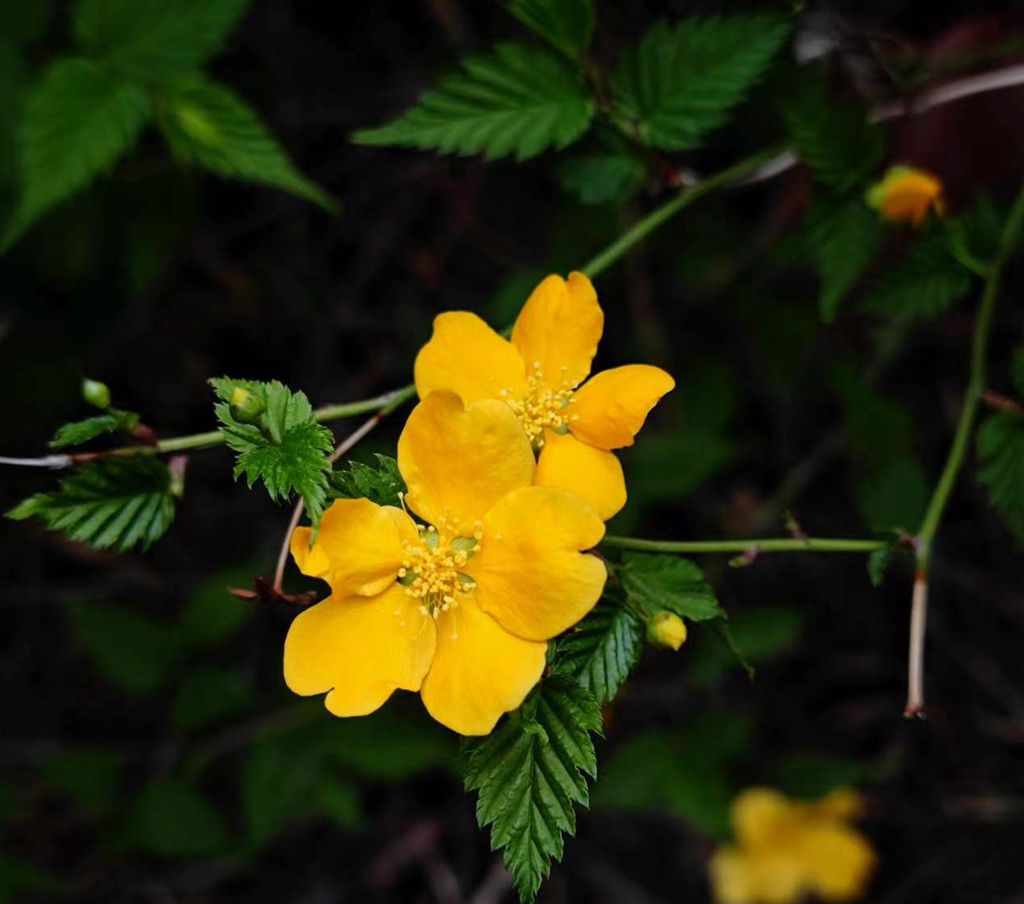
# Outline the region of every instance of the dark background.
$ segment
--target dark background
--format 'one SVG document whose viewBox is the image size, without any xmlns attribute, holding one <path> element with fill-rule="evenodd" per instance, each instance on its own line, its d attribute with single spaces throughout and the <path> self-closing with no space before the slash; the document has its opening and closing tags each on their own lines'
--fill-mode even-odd
<svg viewBox="0 0 1024 904">
<path fill-rule="evenodd" d="M 351 146 L 349 133 L 397 114 L 462 53 L 525 32 L 495 4 L 429 0 L 354 5 L 258 0 L 213 71 L 257 108 L 300 166 L 342 203 L 336 219 L 300 199 L 183 170 L 151 133 L 110 178 L 49 216 L 0 262 L 0 453 L 40 455 L 57 424 L 87 414 L 77 392 L 83 374 L 107 381 L 116 399 L 166 436 L 212 429 L 209 375 L 280 379 L 320 404 L 363 398 L 406 383 L 434 313 L 458 307 L 478 311 L 498 327 L 510 321 L 537 276 L 581 265 L 666 192 L 656 187 L 623 207 L 581 207 L 559 188 L 554 157 L 520 165 Z M 0 523 L 0 887 L 35 886 L 39 900 L 174 902 L 494 901 L 511 899 L 452 767 L 454 743 L 406 699 L 354 729 L 287 693 L 280 676 L 281 646 L 292 612 L 285 603 L 237 603 L 221 589 L 271 572 L 288 511 L 233 483 L 228 453 L 216 449 L 191 456 L 186 495 L 170 533 L 146 555 L 100 554 L 23 523 Z M 1024 902 L 1024 725 L 1022 561 L 967 466 L 937 541 L 927 667 L 928 721 L 902 721 L 910 577 L 904 569 L 873 589 L 862 556 L 768 556 L 743 569 L 716 558 L 701 562 L 760 668 L 753 684 L 697 632 L 677 655 L 651 650 L 608 714 L 595 802 L 540 898 L 554 903 L 707 901 L 706 862 L 732 792 L 765 781 L 799 792 L 850 779 L 865 789 L 880 868 L 867 899 L 884 902 Z M 601 366 L 643 359 L 669 368 L 680 383 L 626 459 L 632 501 L 610 531 L 670 539 L 782 533 L 787 508 L 810 534 L 859 536 L 892 517 L 913 519 L 944 461 L 964 384 L 975 292 L 949 314 L 913 326 L 873 390 L 868 381 L 881 324 L 853 311 L 825 328 L 816 314 L 817 283 L 798 242 L 808 181 L 799 171 L 766 184 L 704 198 L 596 282 L 608 318 Z M 895 95 L 895 70 L 926 73 L 951 57 L 987 52 L 1015 35 L 1013 4 L 917 2 L 813 5 L 803 22 L 840 38 L 830 66 L 846 90 L 867 100 Z M 1005 204 L 1022 172 L 1024 91 L 1011 88 L 892 128 L 892 157 L 930 166 L 946 178 L 954 208 L 984 189 Z M 704 150 L 680 162 L 708 173 L 784 137 L 773 99 L 756 96 Z M 659 17 L 732 9 L 732 3 L 598 3 L 597 59 L 605 63 Z M 1005 389 L 1008 357 L 1021 335 L 1020 272 L 1010 273 L 997 318 L 992 366 L 996 388 Z M 210 813 L 140 805 L 145 788 L 171 780 L 202 794 Z M 39 66 L 67 47 L 67 12 L 59 3 L 27 54 Z M 8 468 L 0 473 L 0 509 L 52 484 L 52 475 Z M 170 625 L 212 612 L 211 640 L 174 641 Z M 139 612 L 152 628 L 97 621 L 95 611 Z M 400 415 L 359 448 L 392 451 Z M 235 696 L 207 718 L 188 717 L 228 689 Z M 260 785 L 253 750 L 281 767 Z M 340 788 L 330 808 L 321 789 L 327 780 Z M 274 799 L 295 798 L 277 815 Z"/>
</svg>

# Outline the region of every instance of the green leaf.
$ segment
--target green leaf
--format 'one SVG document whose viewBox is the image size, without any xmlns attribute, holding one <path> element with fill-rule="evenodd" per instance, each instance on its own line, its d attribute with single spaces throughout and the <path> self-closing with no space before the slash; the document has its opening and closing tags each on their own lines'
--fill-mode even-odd
<svg viewBox="0 0 1024 904">
<path fill-rule="evenodd" d="M 430 770 L 451 768 L 457 753 L 450 735 L 418 712 L 414 714 L 397 713 L 390 707 L 363 718 L 334 721 L 328 728 L 330 742 L 327 746 L 329 754 L 335 762 L 365 778 L 392 783 L 403 781 Z"/>
<path fill-rule="evenodd" d="M 149 83 L 163 83 L 194 72 L 222 47 L 247 10 L 251 0 L 176 0 L 172 4 L 162 0 L 78 0 L 74 24 L 76 37 L 83 49 L 109 66 L 138 80 Z"/>
<path fill-rule="evenodd" d="M 980 467 L 979 478 L 988 491 L 990 502 L 999 512 L 1019 543 L 1024 546 L 1024 419 L 1010 414 L 996 414 L 988 418 L 978 431 L 977 444 Z"/>
<path fill-rule="evenodd" d="M 669 611 L 692 621 L 703 621 L 723 617 L 724 613 L 711 589 L 704 579 L 702 571 L 693 562 L 676 556 L 642 553 L 626 553 L 621 574 L 622 585 L 630 603 L 651 616 L 660 611 Z"/>
<path fill-rule="evenodd" d="M 1014 388 L 1021 399 L 1024 399 L 1024 347 L 1015 351 L 1013 358 L 1011 371 Z"/>
<path fill-rule="evenodd" d="M 18 50 L 0 37 L 0 222 L 6 218 L 13 193 L 18 161 L 17 157 L 18 125 L 21 119 L 21 111 L 28 82 L 27 65 Z M 17 8 L 27 4 L 15 4 Z M 0 35 L 4 34 L 3 28 L 0 28 Z"/>
<path fill-rule="evenodd" d="M 575 59 L 591 44 L 594 27 L 594 12 L 591 0 L 508 0 L 507 7 L 510 12 L 534 32 L 568 57 Z"/>
<path fill-rule="evenodd" d="M 317 808 L 336 825 L 343 829 L 352 831 L 360 828 L 363 823 L 363 812 L 358 788 L 350 782 L 336 776 L 325 775 L 319 779 L 315 793 Z"/>
<path fill-rule="evenodd" d="M 911 457 L 896 458 L 876 470 L 872 470 L 860 477 L 857 482 L 857 496 L 858 506 L 868 526 L 874 529 L 905 529 L 910 531 L 916 528 L 924 514 L 930 489 L 925 471 L 917 460 Z"/>
<path fill-rule="evenodd" d="M 219 667 L 195 666 L 189 668 L 178 686 L 171 712 L 171 720 L 177 730 L 186 733 L 201 731 L 236 716 L 247 708 L 253 699 L 252 685 L 237 670 Z"/>
<path fill-rule="evenodd" d="M 228 446 L 238 454 L 234 471 L 235 478 L 245 475 L 250 488 L 258 481 L 262 481 L 273 501 L 286 500 L 295 492 L 302 496 L 308 513 L 314 524 L 318 522 L 326 503 L 330 462 L 327 455 L 333 450 L 332 433 L 316 420 L 311 406 L 304 393 L 291 391 L 278 381 L 266 383 L 218 378 L 209 381 L 221 402 L 215 405 L 215 411 Z M 233 414 L 229 400 L 236 387 L 244 389 L 258 397 L 265 407 L 258 425 L 238 422 Z"/>
<path fill-rule="evenodd" d="M 791 142 L 801 161 L 811 169 L 815 179 L 835 191 L 845 193 L 860 189 L 873 176 L 882 159 L 884 146 L 880 128 L 867 120 L 867 110 L 839 102 L 829 95 L 825 81 L 819 77 L 802 77 L 785 104 L 784 113 Z"/>
<path fill-rule="evenodd" d="M 643 645 L 644 624 L 631 612 L 608 601 L 601 603 L 557 644 L 555 670 L 574 679 L 601 703 L 612 700 L 632 669 L 639 660 Z"/>
<path fill-rule="evenodd" d="M 176 655 L 173 630 L 170 626 L 154 621 L 138 611 L 88 604 L 81 604 L 71 609 L 77 638 L 105 678 L 130 695 L 143 695 L 151 693 L 164 684 L 169 677 Z"/>
<path fill-rule="evenodd" d="M 251 601 L 240 599 L 227 591 L 229 586 L 246 586 L 252 582 L 253 570 L 247 567 L 234 567 L 225 570 L 201 584 L 194 590 L 182 612 L 177 630 L 179 648 L 185 651 L 200 650 L 215 647 L 238 632 L 252 615 L 253 607 Z"/>
<path fill-rule="evenodd" d="M 558 169 L 558 179 L 564 190 L 586 205 L 600 204 L 622 200 L 631 196 L 641 187 L 646 177 L 646 170 L 642 162 L 627 154 L 600 153 L 577 156 L 563 161 Z"/>
<path fill-rule="evenodd" d="M 50 0 L 34 0 L 28 3 L 8 3 L 0 4 L 0 36 L 14 47 L 21 47 L 34 43 L 44 37 L 53 15 L 53 6 Z"/>
<path fill-rule="evenodd" d="M 99 415 L 62 425 L 48 445 L 52 448 L 62 448 L 84 444 L 100 435 L 122 431 L 127 432 L 132 430 L 139 424 L 139 416 L 133 412 L 112 410 Z"/>
<path fill-rule="evenodd" d="M 624 53 L 612 76 L 613 115 L 646 144 L 668 150 L 687 150 L 700 146 L 705 135 L 724 123 L 730 110 L 739 103 L 766 68 L 790 30 L 784 19 L 772 16 L 744 15 L 688 20 L 676 24 L 660 23 L 649 30 L 638 46 Z"/>
<path fill-rule="evenodd" d="M 601 783 L 595 788 L 594 807 L 626 811 L 658 810 L 672 814 L 704 834 L 717 838 L 726 838 L 729 831 L 729 806 L 735 790 L 726 767 L 750 747 L 750 726 L 746 720 L 727 713 L 717 713 L 702 720 L 686 731 L 650 730 L 613 749 L 603 769 Z"/>
<path fill-rule="evenodd" d="M 868 382 L 860 365 L 845 359 L 834 365 L 827 380 L 842 402 L 846 435 L 855 454 L 872 466 L 882 466 L 910 455 L 913 429 L 913 418 L 908 408 L 903 404 L 878 392 Z"/>
<path fill-rule="evenodd" d="M 809 227 L 809 238 L 822 283 L 819 298 L 819 307 L 823 319 L 830 322 L 834 319 L 842 300 L 855 284 L 878 253 L 883 235 L 878 218 L 858 196 L 845 200 L 819 204 L 812 209 Z"/>
<path fill-rule="evenodd" d="M 867 567 L 872 586 L 878 587 L 882 584 L 887 573 L 896 559 L 898 548 L 894 543 L 868 554 Z"/>
<path fill-rule="evenodd" d="M 396 145 L 466 155 L 481 153 L 489 160 L 513 155 L 523 161 L 551 147 L 563 148 L 586 132 L 594 112 L 594 103 L 587 93 L 582 74 L 571 65 L 541 49 L 514 44 L 497 45 L 490 54 L 472 57 L 462 61 L 463 71 L 449 75 L 415 107 L 400 118 L 381 127 L 359 131 L 352 137 L 356 143 L 374 145 Z"/>
<path fill-rule="evenodd" d="M 28 900 L 60 899 L 66 896 L 67 890 L 63 882 L 42 872 L 35 866 L 5 853 L 0 852 L 0 902 L 27 900 L 23 893 L 30 893 Z M 47 895 L 45 899 L 40 895 Z"/>
<path fill-rule="evenodd" d="M 174 154 L 183 161 L 196 164 L 220 176 L 281 189 L 313 202 L 332 212 L 336 210 L 335 202 L 320 188 L 300 172 L 254 110 L 226 86 L 206 81 L 192 81 L 178 86 L 161 96 L 159 123 Z"/>
<path fill-rule="evenodd" d="M 68 58 L 54 62 L 30 92 L 25 107 L 19 138 L 21 195 L 13 217 L 0 244 L 0 250 L 10 246 L 21 233 L 52 207 L 76 193 L 108 169 L 134 145 L 148 117 L 148 103 L 140 88 L 117 80 L 101 67 L 87 60 Z"/>
<path fill-rule="evenodd" d="M 811 751 L 799 751 L 786 756 L 774 766 L 774 783 L 785 793 L 799 798 L 816 799 L 840 788 L 855 787 L 869 778 L 871 770 L 867 763 L 853 759 L 834 756 Z"/>
<path fill-rule="evenodd" d="M 95 749 L 74 749 L 65 751 L 47 759 L 40 767 L 40 775 L 49 786 L 64 793 L 82 808 L 93 814 L 100 815 L 110 812 L 118 802 L 118 787 L 123 760 L 121 755 L 111 751 Z"/>
<path fill-rule="evenodd" d="M 187 859 L 212 855 L 225 850 L 229 842 L 227 830 L 220 815 L 202 795 L 178 780 L 168 779 L 153 783 L 142 790 L 135 798 L 127 821 L 126 838 L 132 846 L 144 852 L 170 859 Z"/>
<path fill-rule="evenodd" d="M 377 461 L 377 466 L 351 460 L 344 469 L 334 471 L 330 477 L 330 498 L 366 498 L 379 505 L 400 506 L 400 495 L 406 488 L 395 458 L 377 453 L 375 457 Z"/>
<path fill-rule="evenodd" d="M 309 803 L 316 790 L 321 772 L 322 751 L 315 746 L 299 749 L 287 739 L 262 741 L 251 749 L 243 766 L 241 787 L 243 812 L 246 820 L 248 840 L 256 847 L 263 847 L 291 822 L 298 817 Z"/>
<path fill-rule="evenodd" d="M 591 735 L 602 730 L 598 701 L 568 678 L 555 677 L 545 680 L 505 722 L 488 737 L 464 741 L 465 783 L 467 791 L 478 791 L 477 819 L 481 827 L 491 826 L 491 850 L 500 850 L 522 900 L 533 901 L 544 878 L 549 874 L 550 861 L 562 858 L 564 833 L 575 834 L 575 804 L 587 806 L 589 798 L 587 777 L 596 777 L 596 756 Z"/>
<path fill-rule="evenodd" d="M 7 515 L 16 521 L 36 517 L 73 540 L 86 543 L 96 548 L 111 548 L 124 552 L 135 547 L 145 550 L 165 533 L 174 518 L 175 499 L 171 492 L 170 472 L 163 463 L 148 455 L 137 455 L 129 458 L 99 460 L 85 465 L 76 473 L 61 481 L 57 491 L 37 494 L 25 500 Z"/>
<path fill-rule="evenodd" d="M 947 237 L 939 228 L 929 233 L 922 235 L 898 261 L 880 273 L 868 292 L 863 303 L 865 310 L 887 317 L 908 316 L 922 318 L 935 316 L 947 310 L 958 300 L 968 293 L 971 287 L 971 273 L 951 255 Z"/>
</svg>

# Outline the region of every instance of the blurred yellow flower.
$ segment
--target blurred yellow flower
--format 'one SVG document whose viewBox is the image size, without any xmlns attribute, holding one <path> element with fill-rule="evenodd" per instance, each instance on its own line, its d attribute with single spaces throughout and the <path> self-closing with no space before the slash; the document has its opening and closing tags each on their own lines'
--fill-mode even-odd
<svg viewBox="0 0 1024 904">
<path fill-rule="evenodd" d="M 572 626 L 594 606 L 604 587 L 607 569 L 597 557 L 585 553 L 601 540 L 605 526 L 587 502 L 563 488 L 532 486 L 536 466 L 533 450 L 514 413 L 503 401 L 485 400 L 466 405 L 451 392 L 429 394 L 412 412 L 398 442 L 398 465 L 408 488 L 405 510 L 360 499 L 337 500 L 324 515 L 314 543 L 309 528 L 296 529 L 290 548 L 301 571 L 329 582 L 331 596 L 297 616 L 285 642 L 284 671 L 287 686 L 300 695 L 326 694 L 325 707 L 337 716 L 365 715 L 379 708 L 396 689 L 418 691 L 433 718 L 463 735 L 487 735 L 503 713 L 517 708 L 543 674 L 548 640 Z M 409 511 L 426 523 L 417 525 Z"/>
<path fill-rule="evenodd" d="M 870 187 L 866 194 L 867 203 L 881 214 L 884 219 L 896 222 L 907 222 L 916 228 L 923 224 L 930 210 L 941 216 L 946 212 L 942 183 L 936 176 L 923 170 L 905 166 L 895 166 L 890 168 L 881 180 Z"/>
<path fill-rule="evenodd" d="M 855 791 L 838 790 L 815 802 L 796 802 L 769 788 L 754 788 L 743 792 L 733 802 L 730 816 L 737 843 L 721 847 L 715 852 L 710 865 L 711 881 L 716 901 L 720 904 L 794 904 L 811 895 L 826 901 L 853 901 L 862 894 L 876 864 L 876 856 L 868 840 L 846 823 L 863 811 L 863 800 Z"/>
<path fill-rule="evenodd" d="M 473 313 L 459 311 L 443 313 L 435 319 L 433 335 L 415 360 L 415 383 L 421 398 L 438 389 L 454 391 L 468 404 L 483 399 L 503 399 L 515 413 L 539 457 L 535 483 L 572 489 L 591 502 L 604 520 L 612 517 L 627 501 L 622 467 L 612 450 L 631 445 L 651 408 L 675 385 L 671 375 L 650 365 L 631 365 L 605 370 L 586 381 L 603 329 L 603 314 L 589 278 L 575 271 L 566 279 L 556 275 L 547 276 L 535 289 L 518 316 L 509 342 Z"/>
</svg>

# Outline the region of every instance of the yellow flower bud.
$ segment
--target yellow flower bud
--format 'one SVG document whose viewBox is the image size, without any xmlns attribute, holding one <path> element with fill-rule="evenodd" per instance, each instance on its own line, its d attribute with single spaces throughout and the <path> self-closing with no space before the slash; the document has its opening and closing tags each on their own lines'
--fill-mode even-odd
<svg viewBox="0 0 1024 904">
<path fill-rule="evenodd" d="M 647 638 L 652 645 L 666 649 L 678 650 L 687 639 L 687 629 L 683 620 L 677 614 L 667 611 L 660 611 L 648 621 Z"/>
<path fill-rule="evenodd" d="M 243 387 L 237 386 L 233 391 L 229 400 L 231 416 L 238 422 L 248 424 L 254 423 L 264 411 L 266 406 L 262 399 Z"/>
<path fill-rule="evenodd" d="M 83 399 L 89 404 L 101 409 L 108 409 L 111 405 L 111 396 L 109 388 L 102 382 L 89 379 L 83 379 L 81 390 Z"/>
<path fill-rule="evenodd" d="M 882 179 L 867 190 L 865 197 L 867 204 L 877 210 L 884 219 L 894 222 L 907 222 L 916 228 L 923 224 L 930 211 L 942 216 L 946 211 L 942 183 L 936 176 L 923 170 L 905 166 L 894 166 L 888 170 Z"/>
</svg>

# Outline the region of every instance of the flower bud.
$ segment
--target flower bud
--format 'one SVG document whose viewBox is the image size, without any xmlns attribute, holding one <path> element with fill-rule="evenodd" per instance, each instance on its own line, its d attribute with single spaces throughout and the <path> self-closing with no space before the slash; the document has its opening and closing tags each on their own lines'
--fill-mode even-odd
<svg viewBox="0 0 1024 904">
<path fill-rule="evenodd" d="M 111 404 L 111 394 L 109 389 L 104 383 L 86 378 L 82 382 L 81 391 L 83 399 L 89 404 L 104 410 L 110 408 Z"/>
<path fill-rule="evenodd" d="M 687 639 L 687 629 L 683 620 L 677 614 L 667 611 L 660 611 L 649 620 L 647 630 L 647 638 L 652 645 L 665 649 L 678 650 Z"/>
<path fill-rule="evenodd" d="M 253 424 L 260 416 L 266 408 L 265 402 L 258 396 L 243 387 L 239 386 L 234 388 L 229 400 L 231 416 L 238 422 L 246 424 Z"/>
</svg>

